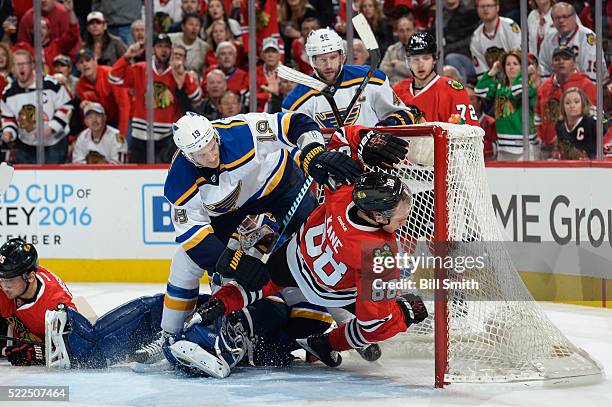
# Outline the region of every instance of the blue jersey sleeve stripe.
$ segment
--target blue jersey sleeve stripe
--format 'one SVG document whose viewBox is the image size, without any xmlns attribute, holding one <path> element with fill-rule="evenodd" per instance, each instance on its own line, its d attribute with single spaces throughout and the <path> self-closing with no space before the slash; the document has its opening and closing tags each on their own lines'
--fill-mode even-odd
<svg viewBox="0 0 612 407">
<path fill-rule="evenodd" d="M 191 289 L 185 289 L 174 285 L 170 283 L 167 283 L 166 292 L 170 296 L 175 298 L 180 299 L 190 300 L 198 296 L 199 292 L 199 287 Z"/>
</svg>

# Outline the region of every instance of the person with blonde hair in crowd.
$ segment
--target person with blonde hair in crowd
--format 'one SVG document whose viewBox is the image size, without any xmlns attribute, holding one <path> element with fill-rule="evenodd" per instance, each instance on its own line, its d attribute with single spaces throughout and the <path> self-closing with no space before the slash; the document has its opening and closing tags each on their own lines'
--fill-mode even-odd
<svg viewBox="0 0 612 407">
<path fill-rule="evenodd" d="M 556 130 L 558 139 L 557 146 L 557 157 L 563 159 L 594 159 L 596 156 L 596 121 L 591 110 L 591 104 L 587 96 L 583 90 L 575 87 L 564 90 L 560 101 L 561 113 L 559 120 L 556 125 Z"/>
<path fill-rule="evenodd" d="M 521 50 L 513 50 L 504 54 L 501 59 L 495 62 L 489 71 L 484 73 L 477 83 L 475 92 L 478 97 L 486 97 L 494 100 L 495 108 L 496 127 L 498 135 L 499 150 L 497 160 L 502 161 L 523 161 L 522 99 Z M 534 124 L 534 115 L 533 111 L 536 99 L 536 89 L 530 84 L 528 89 L 529 99 L 529 130 L 530 150 L 529 160 L 539 159 L 539 143 L 537 139 Z M 535 74 L 532 68 L 530 75 Z"/>
</svg>

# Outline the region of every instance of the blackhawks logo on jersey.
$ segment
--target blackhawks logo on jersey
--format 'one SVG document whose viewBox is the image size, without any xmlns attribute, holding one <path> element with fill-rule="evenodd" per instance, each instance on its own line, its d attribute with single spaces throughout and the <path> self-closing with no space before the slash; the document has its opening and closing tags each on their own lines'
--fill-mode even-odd
<svg viewBox="0 0 612 407">
<path fill-rule="evenodd" d="M 544 115 L 545 120 L 549 122 L 553 122 L 557 121 L 560 115 L 560 103 L 559 99 L 553 98 L 548 100 L 545 106 Z"/>
<path fill-rule="evenodd" d="M 496 101 L 495 112 L 496 118 L 501 118 L 509 116 L 515 112 L 515 109 L 510 99 L 507 96 L 504 95 L 497 97 Z"/>
<path fill-rule="evenodd" d="M 591 46 L 595 45 L 596 43 L 596 35 L 592 33 L 588 34 L 586 38 L 587 38 L 587 43 Z"/>
<path fill-rule="evenodd" d="M 154 82 L 154 98 L 155 108 L 163 109 L 168 107 L 172 105 L 174 101 L 174 98 L 172 94 L 165 84 L 161 82 Z"/>
<path fill-rule="evenodd" d="M 18 126 L 27 132 L 31 132 L 35 129 L 36 125 L 36 108 L 33 104 L 23 105 L 18 114 Z"/>
<path fill-rule="evenodd" d="M 454 80 L 449 80 L 448 83 L 450 86 L 452 88 L 459 91 L 464 89 L 464 87 L 461 83 Z"/>
<path fill-rule="evenodd" d="M 520 32 L 520 28 L 517 23 L 512 23 L 511 28 L 514 33 L 518 33 Z"/>
</svg>

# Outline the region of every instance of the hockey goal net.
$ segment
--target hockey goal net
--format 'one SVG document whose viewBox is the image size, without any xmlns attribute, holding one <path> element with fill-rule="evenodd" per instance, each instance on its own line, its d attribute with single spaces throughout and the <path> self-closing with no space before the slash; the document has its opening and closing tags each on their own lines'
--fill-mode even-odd
<svg viewBox="0 0 612 407">
<path fill-rule="evenodd" d="M 413 204 L 407 225 L 398 232 L 400 251 L 415 256 L 456 259 L 449 267 L 447 262 L 421 262 L 421 267 L 414 263 L 402 270 L 402 276 L 415 282 L 417 293 L 426 300 L 430 317 L 420 324 L 414 325 L 404 334 L 399 335 L 383 347 L 383 354 L 398 352 L 402 355 L 433 355 L 435 362 L 435 386 L 440 387 L 453 382 L 509 382 L 560 379 L 602 375 L 602 368 L 583 350 L 572 344 L 548 318 L 529 292 L 515 268 L 505 247 L 492 204 L 483 159 L 483 130 L 473 126 L 442 123 L 383 128 L 385 133 L 391 133 L 409 142 L 409 157 L 393 172 L 402 178 L 413 194 Z M 458 259 L 473 259 L 480 256 L 481 262 L 459 266 Z M 465 281 L 477 282 L 477 286 L 455 288 Z M 421 289 L 422 281 L 434 283 Z M 457 285 L 445 290 L 445 282 Z"/>
</svg>

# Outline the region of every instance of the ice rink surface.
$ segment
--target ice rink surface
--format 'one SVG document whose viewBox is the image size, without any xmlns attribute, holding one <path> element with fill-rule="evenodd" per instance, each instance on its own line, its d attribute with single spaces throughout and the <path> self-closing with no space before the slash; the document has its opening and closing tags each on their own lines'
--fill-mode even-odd
<svg viewBox="0 0 612 407">
<path fill-rule="evenodd" d="M 292 367 L 280 369 L 242 368 L 224 380 L 200 378 L 181 378 L 170 372 L 142 374 L 133 373 L 127 365 L 101 370 L 50 371 L 39 367 L 15 368 L 0 362 L 1 385 L 69 385 L 70 402 L 59 403 L 45 402 L 34 403 L 18 402 L 11 404 L 18 406 L 56 406 L 60 405 L 81 406 L 180 406 L 185 407 L 208 406 L 386 406 L 493 406 L 612 407 L 612 380 L 604 378 L 600 383 L 577 386 L 568 386 L 533 384 L 453 384 L 442 390 L 433 389 L 433 364 L 431 360 L 384 360 L 371 364 L 349 356 L 340 369 L 329 369 L 319 363 L 310 365 L 299 363 Z M 588 351 L 605 369 L 608 375 L 612 374 L 612 310 L 545 303 L 543 307 L 551 319 L 568 337 L 572 342 Z M 164 291 L 164 284 L 97 284 L 69 284 L 74 295 L 86 297 L 98 316 L 131 299 Z M 11 405 L 7 402 L 0 402 L 0 406 Z"/>
</svg>

